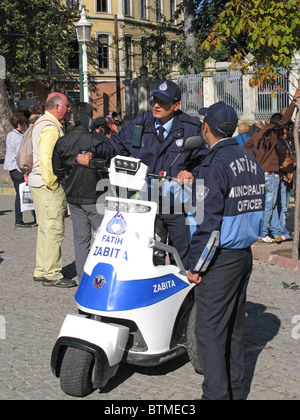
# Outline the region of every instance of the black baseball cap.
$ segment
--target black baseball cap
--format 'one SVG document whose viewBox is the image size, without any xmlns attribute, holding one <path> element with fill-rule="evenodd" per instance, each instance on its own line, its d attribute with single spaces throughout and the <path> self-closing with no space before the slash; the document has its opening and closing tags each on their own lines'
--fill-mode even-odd
<svg viewBox="0 0 300 420">
<path fill-rule="evenodd" d="M 157 98 L 162 101 L 167 103 L 172 101 L 175 102 L 179 102 L 181 98 L 181 90 L 179 86 L 175 83 L 171 81 L 166 80 L 161 82 L 156 85 L 152 92 L 152 96 Z"/>
<path fill-rule="evenodd" d="M 106 124 L 107 124 L 107 122 L 105 118 L 106 117 L 97 117 L 94 121 L 96 128 L 97 128 Z"/>
<path fill-rule="evenodd" d="M 214 104 L 207 108 L 201 108 L 198 112 L 200 115 L 205 116 L 205 120 L 210 126 L 214 128 L 218 131 L 223 135 L 227 136 L 228 134 L 232 135 L 229 132 L 225 132 L 220 126 L 225 123 L 228 123 L 230 129 L 232 126 L 232 134 L 235 130 L 238 122 L 238 117 L 234 108 L 230 106 L 225 104 L 225 103 L 221 101 Z"/>
</svg>

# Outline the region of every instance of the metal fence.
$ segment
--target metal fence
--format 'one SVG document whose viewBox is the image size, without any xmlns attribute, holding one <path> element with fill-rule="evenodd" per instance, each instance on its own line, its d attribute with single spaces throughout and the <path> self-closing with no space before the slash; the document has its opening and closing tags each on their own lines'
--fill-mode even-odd
<svg viewBox="0 0 300 420">
<path fill-rule="evenodd" d="M 231 106 L 236 110 L 239 118 L 243 116 L 247 103 L 244 102 L 249 100 L 248 94 L 244 94 L 243 83 L 248 83 L 240 71 L 215 71 L 213 75 L 213 85 L 210 91 L 205 90 L 205 95 L 210 95 L 210 103 L 215 102 L 222 101 Z M 275 112 L 280 112 L 289 105 L 288 95 L 289 89 L 289 72 L 284 69 L 277 70 L 281 76 L 278 80 L 277 84 L 282 90 L 276 92 L 271 96 L 274 89 L 271 85 L 261 85 L 249 90 L 255 109 L 251 110 L 255 118 L 263 120 L 270 118 Z M 204 104 L 204 87 L 210 86 L 210 80 L 207 86 L 205 72 L 202 74 L 179 76 L 178 81 L 182 93 L 181 102 L 181 110 L 192 116 L 199 116 L 198 111 Z M 139 79 L 133 79 L 129 81 L 125 99 L 126 107 L 126 116 L 130 119 L 145 110 L 151 110 L 150 102 L 147 98 L 150 96 L 153 88 L 158 81 L 154 79 L 148 79 L 144 88 L 147 93 L 139 95 L 141 88 Z M 209 76 L 211 79 L 211 72 Z"/>
<path fill-rule="evenodd" d="M 274 92 L 272 96 L 271 95 L 274 89 L 271 85 L 262 85 L 255 87 L 253 93 L 255 96 L 255 107 L 254 112 L 255 118 L 263 120 L 269 118 L 276 112 L 281 112 L 289 103 L 288 95 L 289 89 L 289 71 L 284 69 L 278 69 L 280 76 L 276 84 L 283 90 Z M 214 74 L 214 102 L 223 101 L 227 104 L 232 106 L 236 111 L 239 118 L 243 115 L 244 111 L 243 84 L 243 74 L 239 71 L 216 71 Z M 194 116 L 198 116 L 198 112 L 199 108 L 203 107 L 203 85 L 205 78 L 199 74 L 197 75 L 179 76 L 178 81 L 182 91 L 181 109 L 188 114 Z"/>
<path fill-rule="evenodd" d="M 242 73 L 238 71 L 229 71 L 231 72 L 224 71 L 214 73 L 215 93 L 215 102 L 223 101 L 228 105 L 233 107 L 237 113 L 240 118 L 243 113 L 243 86 Z"/>
<path fill-rule="evenodd" d="M 289 105 L 289 100 L 287 92 L 289 92 L 289 73 L 287 69 L 280 68 L 278 71 L 279 77 L 277 81 L 277 86 L 283 90 L 275 92 L 272 96 L 272 92 L 274 91 L 274 87 L 270 84 L 257 86 L 255 89 L 255 99 L 256 103 L 255 110 L 255 116 L 257 119 L 264 120 L 268 118 L 273 114 L 281 111 Z"/>
<path fill-rule="evenodd" d="M 181 89 L 182 94 L 181 99 L 181 110 L 192 116 L 199 116 L 198 111 L 203 106 L 203 79 L 201 75 L 197 74 L 198 75 L 192 75 L 180 76 L 178 79 L 178 83 Z"/>
</svg>

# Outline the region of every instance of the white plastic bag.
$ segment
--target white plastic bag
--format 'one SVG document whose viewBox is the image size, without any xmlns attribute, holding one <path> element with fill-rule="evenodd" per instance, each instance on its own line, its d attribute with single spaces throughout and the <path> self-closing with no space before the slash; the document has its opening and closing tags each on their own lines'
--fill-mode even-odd
<svg viewBox="0 0 300 420">
<path fill-rule="evenodd" d="M 21 212 L 34 210 L 34 206 L 32 196 L 30 189 L 30 188 L 25 182 L 21 184 L 20 183 L 19 190 L 20 198 L 20 202 Z"/>
</svg>

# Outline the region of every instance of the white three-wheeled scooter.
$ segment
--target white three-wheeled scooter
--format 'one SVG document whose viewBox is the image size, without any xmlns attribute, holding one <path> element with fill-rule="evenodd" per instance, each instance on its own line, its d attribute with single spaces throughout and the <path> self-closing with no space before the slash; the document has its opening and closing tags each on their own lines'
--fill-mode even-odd
<svg viewBox="0 0 300 420">
<path fill-rule="evenodd" d="M 95 238 L 84 268 L 84 272 L 75 296 L 79 314 L 67 314 L 52 352 L 51 367 L 54 374 L 59 377 L 62 390 L 70 395 L 83 397 L 98 388 L 103 388 L 111 377 L 115 375 L 120 362 L 144 366 L 155 366 L 187 352 L 196 371 L 201 372 L 194 332 L 195 316 L 193 286 L 187 280 L 185 270 L 175 248 L 156 241 L 154 229 L 157 210 L 157 202 L 115 197 L 106 197 L 104 219 L 95 234 Z M 109 171 L 110 184 L 135 190 L 142 190 L 145 186 L 148 168 L 137 158 L 118 156 L 112 159 Z M 153 260 L 154 250 L 166 251 L 175 258 L 176 264 L 154 266 Z M 200 138 L 190 138 L 183 147 L 185 151 L 195 147 L 194 143 L 199 144 Z M 205 260 L 211 259 L 207 251 Z"/>
</svg>

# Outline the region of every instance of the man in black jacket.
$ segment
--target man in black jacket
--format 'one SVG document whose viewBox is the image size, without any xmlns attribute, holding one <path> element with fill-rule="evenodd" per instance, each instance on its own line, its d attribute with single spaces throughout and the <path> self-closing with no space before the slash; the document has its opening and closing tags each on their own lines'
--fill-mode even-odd
<svg viewBox="0 0 300 420">
<path fill-rule="evenodd" d="M 75 261 L 78 279 L 80 280 L 83 273 L 83 268 L 90 249 L 91 234 L 91 230 L 95 231 L 101 223 L 103 215 L 98 212 L 96 206 L 96 202 L 100 192 L 96 191 L 96 187 L 101 175 L 96 171 L 90 167 L 78 165 L 76 160 L 78 153 L 91 146 L 96 146 L 107 138 L 104 135 L 97 133 L 90 134 L 88 130 L 80 124 L 80 115 L 84 113 L 92 117 L 92 107 L 87 103 L 81 102 L 74 105 L 73 113 L 75 126 L 70 132 L 60 138 L 57 142 L 54 149 L 52 159 L 53 171 L 63 186 L 66 194 L 72 219 L 74 240 L 75 257 Z"/>
</svg>

